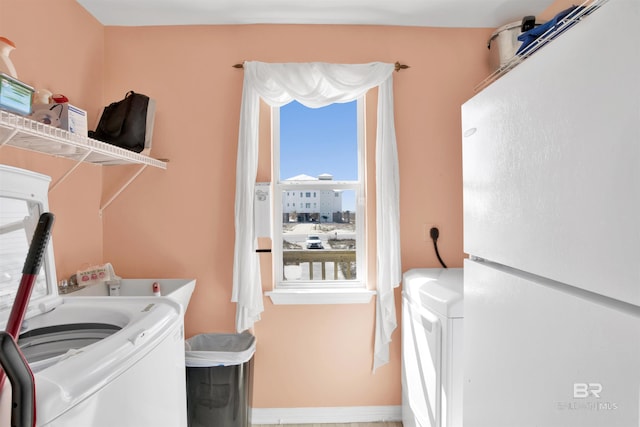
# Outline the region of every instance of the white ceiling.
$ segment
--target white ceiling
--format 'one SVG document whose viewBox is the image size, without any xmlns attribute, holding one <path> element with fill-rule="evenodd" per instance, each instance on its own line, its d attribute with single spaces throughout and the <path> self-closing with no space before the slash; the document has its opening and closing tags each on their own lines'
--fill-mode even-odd
<svg viewBox="0 0 640 427">
<path fill-rule="evenodd" d="M 510 22 L 519 21 L 523 16 L 539 14 L 552 4 L 554 0 L 318 0 L 314 1 L 308 0 L 76 0 L 105 26 L 193 25 L 256 24 L 348 24 L 441 27 L 473 27 L 496 28 Z"/>
</svg>

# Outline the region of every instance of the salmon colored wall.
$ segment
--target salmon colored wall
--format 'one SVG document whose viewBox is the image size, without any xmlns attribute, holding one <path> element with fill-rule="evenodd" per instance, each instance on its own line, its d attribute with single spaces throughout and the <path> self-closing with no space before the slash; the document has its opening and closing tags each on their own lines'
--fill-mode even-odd
<svg viewBox="0 0 640 427">
<path fill-rule="evenodd" d="M 36 0 L 0 0 L 0 35 L 8 38 L 16 44 L 16 48 L 10 56 L 21 80 L 37 88 L 46 88 L 55 93 L 65 94 L 74 105 L 88 111 L 90 125 L 94 123 L 98 109 L 102 105 L 104 27 L 73 0 L 56 0 L 55 4 Z M 102 183 L 102 170 L 100 166 L 83 164 L 60 185 L 50 192 L 50 209 L 56 216 L 53 232 L 58 278 L 65 278 L 76 272 L 80 267 L 101 263 L 103 258 L 102 222 L 98 214 Z M 68 171 L 75 163 L 71 161 L 19 150 L 7 146 L 0 148 L 0 163 L 32 170 L 51 176 L 54 182 Z"/>
<path fill-rule="evenodd" d="M 401 179 L 401 232 L 403 269 L 438 266 L 431 243 L 423 239 L 423 224 L 436 224 L 440 229 L 439 251 L 450 267 L 462 266 L 462 196 L 460 132 L 460 105 L 473 95 L 473 87 L 488 75 L 486 42 L 492 29 L 435 29 L 410 27 L 266 25 L 123 28 L 101 26 L 73 0 L 46 2 L 34 0 L 0 0 L 0 34 L 13 39 L 19 48 L 11 55 L 23 81 L 68 95 L 73 103 L 89 112 L 91 129 L 100 106 L 121 98 L 131 89 L 153 96 L 158 101 L 152 156 L 171 159 L 167 171 L 147 168 L 99 218 L 100 205 L 138 168 L 83 165 L 60 187 L 51 193 L 51 205 L 58 218 L 54 233 L 58 273 L 63 278 L 85 264 L 110 261 L 123 277 L 195 277 L 198 283 L 186 316 L 186 336 L 202 333 L 234 331 L 235 305 L 230 302 L 233 258 L 235 170 L 242 73 L 230 66 L 245 59 L 278 62 L 323 61 L 345 63 L 398 60 L 412 67 L 394 75 L 396 123 Z M 257 341 L 253 407 L 286 407 L 400 405 L 400 330 L 394 332 L 390 364 L 371 374 L 375 305 L 274 306 L 265 297 L 265 311 L 255 330 Z M 0 151 L 0 162 L 30 169 L 58 177 L 67 170 L 70 162 L 4 147 Z M 264 288 L 271 288 L 269 265 L 263 268 Z M 545 16 L 549 16 L 571 3 L 561 0 Z M 398 321 L 400 317 L 400 288 L 396 292 Z M 270 261 L 269 255 L 262 255 L 265 265 Z"/>
<path fill-rule="evenodd" d="M 198 282 L 186 318 L 186 334 L 234 331 L 235 305 L 230 302 L 233 264 L 235 173 L 239 113 L 243 74 L 230 66 L 247 59 L 274 62 L 321 61 L 351 63 L 398 60 L 412 67 L 394 75 L 397 138 L 400 159 L 403 268 L 438 266 L 431 244 L 422 239 L 423 223 L 433 222 L 441 226 L 440 250 L 451 267 L 462 265 L 462 199 L 461 190 L 460 105 L 473 94 L 473 87 L 489 73 L 486 64 L 486 41 L 491 31 L 484 29 L 438 29 L 356 26 L 335 26 L 258 25 L 250 26 L 149 27 L 145 28 L 106 27 L 105 37 L 105 95 L 109 101 L 121 98 L 128 89 L 136 90 L 154 97 L 158 104 L 152 154 L 171 159 L 167 171 L 146 171 L 104 214 L 104 254 L 122 276 L 195 276 Z M 258 339 L 254 389 L 254 407 L 366 406 L 400 404 L 400 331 L 394 333 L 390 364 L 371 375 L 375 305 L 295 306 L 275 306 L 265 297 L 265 312 L 255 331 Z M 117 170 L 105 171 L 105 191 L 110 181 L 119 179 Z M 267 271 L 264 287 L 271 288 Z M 262 255 L 263 262 L 270 262 L 270 255 Z"/>
</svg>

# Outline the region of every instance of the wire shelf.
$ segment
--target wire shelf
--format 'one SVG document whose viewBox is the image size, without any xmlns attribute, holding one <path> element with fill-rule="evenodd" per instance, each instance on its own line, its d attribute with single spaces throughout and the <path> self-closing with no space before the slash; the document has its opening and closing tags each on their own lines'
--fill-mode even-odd
<svg viewBox="0 0 640 427">
<path fill-rule="evenodd" d="M 555 25 L 549 29 L 533 42 L 524 50 L 520 54 L 515 56 L 491 74 L 474 88 L 476 92 L 480 91 L 527 59 L 543 47 L 579 22 L 585 17 L 610 0 L 585 0 L 579 7 L 575 9 Z"/>
<path fill-rule="evenodd" d="M 166 162 L 86 137 L 78 135 L 4 111 L 0 111 L 0 147 L 5 145 L 65 158 L 80 162 L 108 165 L 114 165 L 137 164 L 150 166 L 166 170 Z"/>
</svg>

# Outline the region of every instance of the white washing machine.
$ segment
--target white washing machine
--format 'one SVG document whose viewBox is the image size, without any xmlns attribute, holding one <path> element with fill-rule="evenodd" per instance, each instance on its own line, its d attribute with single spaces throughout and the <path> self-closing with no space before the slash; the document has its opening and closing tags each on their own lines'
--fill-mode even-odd
<svg viewBox="0 0 640 427">
<path fill-rule="evenodd" d="M 462 358 L 463 344 L 463 269 L 413 269 L 406 272 L 403 277 L 402 306 L 402 418 L 404 427 L 462 427 L 463 362 Z"/>
<path fill-rule="evenodd" d="M 33 290 L 18 342 L 34 373 L 36 397 L 36 417 L 38 426 L 132 426 L 187 426 L 185 379 L 183 318 L 182 305 L 168 298 L 148 297 L 62 297 L 58 295 L 52 245 L 50 241 L 44 257 L 44 263 Z M 46 176 L 0 164 L 0 328 L 4 330 L 19 283 L 30 239 L 40 214 L 48 210 L 47 192 L 50 179 Z M 9 426 L 11 389 L 7 379 L 0 398 L 0 426 Z"/>
</svg>

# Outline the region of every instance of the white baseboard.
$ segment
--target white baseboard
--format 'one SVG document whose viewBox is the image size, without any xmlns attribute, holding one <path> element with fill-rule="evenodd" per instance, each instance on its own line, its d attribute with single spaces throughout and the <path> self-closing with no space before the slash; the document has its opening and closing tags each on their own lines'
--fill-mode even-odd
<svg viewBox="0 0 640 427">
<path fill-rule="evenodd" d="M 319 407 L 297 408 L 252 408 L 251 412 L 252 418 L 251 420 L 252 424 L 296 424 L 321 423 L 337 423 L 370 422 L 402 421 L 402 408 L 399 404 L 398 406 L 373 406 L 351 407 Z"/>
</svg>

